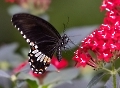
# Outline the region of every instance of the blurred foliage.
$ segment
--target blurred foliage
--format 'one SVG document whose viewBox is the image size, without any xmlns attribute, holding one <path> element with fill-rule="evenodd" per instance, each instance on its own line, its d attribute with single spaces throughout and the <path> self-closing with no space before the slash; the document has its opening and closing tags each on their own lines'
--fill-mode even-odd
<svg viewBox="0 0 120 88">
<path fill-rule="evenodd" d="M 3 79 L 1 80 L 0 81 L 0 86 L 2 86 L 2 88 L 31 88 L 35 87 L 33 88 L 39 88 L 36 86 L 40 86 L 40 88 L 44 88 L 44 86 L 48 86 L 45 88 L 48 88 L 50 86 L 56 86 L 67 82 L 71 82 L 72 79 L 76 78 L 79 74 L 79 69 L 73 68 L 66 69 L 62 70 L 59 70 L 62 72 L 56 72 L 56 68 L 54 68 L 51 64 L 48 68 L 47 71 L 50 71 L 48 75 L 47 72 L 45 76 L 45 74 L 41 74 L 41 76 L 39 73 L 39 76 L 34 76 L 37 74 L 30 73 L 30 67 L 28 63 L 24 59 L 26 56 L 23 55 L 23 56 L 16 53 L 15 54 L 15 50 L 18 48 L 18 44 L 16 43 L 11 43 L 13 44 L 9 44 L 7 45 L 1 46 L 0 51 L 0 62 L 4 64 L 4 66 L 3 67 L 0 63 L 0 79 Z M 22 52 L 27 53 L 28 51 L 26 49 L 22 49 Z M 3 55 L 5 54 L 7 53 L 7 55 Z M 6 62 L 6 64 L 3 63 Z M 72 73 L 73 71 L 74 73 L 74 74 Z M 43 81 L 42 83 L 40 82 Z M 11 85 L 14 84 L 13 86 Z M 25 87 L 28 86 L 30 87 Z M 26 83 L 27 81 L 27 85 Z M 9 52 L 11 53 L 8 53 Z M 13 87 L 10 87 L 11 86 Z"/>
</svg>

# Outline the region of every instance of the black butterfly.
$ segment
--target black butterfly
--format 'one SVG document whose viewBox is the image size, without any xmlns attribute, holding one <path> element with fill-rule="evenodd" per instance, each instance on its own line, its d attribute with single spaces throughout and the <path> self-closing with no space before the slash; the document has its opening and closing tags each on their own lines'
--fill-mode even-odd
<svg viewBox="0 0 120 88">
<path fill-rule="evenodd" d="M 29 42 L 30 48 L 30 52 L 28 53 L 30 66 L 34 73 L 40 73 L 40 74 L 45 72 L 47 67 L 50 65 L 51 59 L 54 53 L 56 53 L 56 56 L 59 61 L 62 59 L 61 50 L 61 48 L 65 48 L 65 45 L 68 43 L 69 39 L 65 33 L 62 37 L 61 37 L 57 30 L 49 23 L 46 21 L 38 17 L 25 13 L 20 13 L 18 14 L 13 15 L 12 20 L 13 24 L 19 31 L 22 35 L 25 40 L 26 40 L 28 44 Z"/>
</svg>

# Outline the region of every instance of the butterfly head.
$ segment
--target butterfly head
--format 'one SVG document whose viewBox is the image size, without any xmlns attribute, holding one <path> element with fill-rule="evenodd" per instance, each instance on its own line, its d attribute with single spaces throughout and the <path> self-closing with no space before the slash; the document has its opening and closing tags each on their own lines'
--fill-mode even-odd
<svg viewBox="0 0 120 88">
<path fill-rule="evenodd" d="M 62 43 L 61 44 L 63 48 L 65 48 L 70 39 L 69 38 L 65 33 L 62 37 Z"/>
</svg>

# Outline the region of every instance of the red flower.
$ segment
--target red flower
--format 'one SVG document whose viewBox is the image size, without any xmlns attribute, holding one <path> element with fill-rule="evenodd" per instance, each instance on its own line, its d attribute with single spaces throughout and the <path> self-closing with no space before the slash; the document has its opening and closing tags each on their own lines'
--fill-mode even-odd
<svg viewBox="0 0 120 88">
<path fill-rule="evenodd" d="M 74 59 L 77 63 L 76 66 L 79 67 L 79 66 L 86 67 L 84 66 L 89 65 L 95 68 L 97 68 L 97 66 L 95 62 L 92 58 L 89 53 L 85 52 L 87 53 L 84 52 L 83 54 L 82 49 L 80 50 L 79 48 L 75 53 L 74 58 L 73 56 L 73 61 Z"/>
<path fill-rule="evenodd" d="M 13 72 L 16 73 L 20 72 L 28 63 L 28 61 L 26 61 L 20 64 L 15 68 L 14 68 Z"/>
<path fill-rule="evenodd" d="M 59 62 L 56 57 L 53 56 L 51 62 L 57 69 L 61 69 L 65 68 L 68 64 L 67 59 L 66 61 L 63 57 L 62 60 Z"/>
<path fill-rule="evenodd" d="M 104 19 L 104 23 L 102 24 L 101 25 L 98 29 L 91 33 L 88 37 L 83 40 L 81 45 L 79 49 L 75 52 L 75 54 L 73 58 L 77 62 L 79 66 L 83 66 L 83 67 L 87 65 L 89 65 L 95 68 L 100 65 L 99 64 L 99 63 L 105 61 L 103 62 L 109 63 L 111 60 L 116 59 L 120 56 L 120 0 L 103 0 L 102 7 L 101 5 L 101 10 L 106 10 L 106 17 Z M 89 51 L 95 52 L 94 53 L 94 54 L 96 57 L 97 58 L 93 58 L 89 53 L 90 53 Z M 114 59 L 113 57 L 114 55 Z"/>
</svg>

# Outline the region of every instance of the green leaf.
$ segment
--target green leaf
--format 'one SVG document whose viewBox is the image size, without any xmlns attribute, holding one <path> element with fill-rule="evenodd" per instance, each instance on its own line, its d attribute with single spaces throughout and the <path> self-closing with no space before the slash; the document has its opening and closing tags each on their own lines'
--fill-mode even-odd
<svg viewBox="0 0 120 88">
<path fill-rule="evenodd" d="M 10 78 L 10 75 L 6 72 L 2 70 L 0 70 L 0 77 Z"/>
<path fill-rule="evenodd" d="M 63 83 L 64 83 L 69 81 L 75 78 L 79 75 L 79 69 L 73 68 L 68 68 L 70 69 L 65 69 L 60 71 L 59 73 L 57 72 L 53 72 L 49 73 L 43 81 L 43 84 L 46 85 L 57 83 L 60 83 L 58 82 Z"/>
<path fill-rule="evenodd" d="M 105 83 L 104 87 L 107 88 L 113 88 L 113 78 L 112 75 L 106 83 Z M 120 77 L 117 73 L 116 75 L 116 88 L 119 88 L 120 86 Z"/>
<path fill-rule="evenodd" d="M 98 73 L 96 76 L 94 76 L 87 86 L 87 88 L 90 88 L 94 85 L 100 81 L 100 79 L 106 74 L 103 72 Z"/>
<path fill-rule="evenodd" d="M 39 84 L 39 80 L 38 79 L 34 77 L 29 74 L 23 73 L 22 72 L 18 74 L 17 77 L 18 80 L 31 80 L 36 82 L 38 86 Z"/>
<path fill-rule="evenodd" d="M 36 82 L 36 81 L 28 79 L 26 80 L 27 84 L 28 82 L 29 88 L 38 88 L 38 86 Z"/>
<path fill-rule="evenodd" d="M 28 54 L 29 50 L 28 48 L 23 48 L 22 47 L 21 52 L 24 57 L 24 58 L 28 58 Z"/>
<path fill-rule="evenodd" d="M 17 80 L 16 83 L 15 88 L 27 88 L 27 82 L 24 80 Z"/>
<path fill-rule="evenodd" d="M 120 66 L 117 70 L 117 71 L 119 74 L 120 76 Z"/>
<path fill-rule="evenodd" d="M 96 58 L 97 58 L 96 54 L 91 50 L 88 51 L 88 52 L 90 55 L 91 56 L 95 59 Z"/>
<path fill-rule="evenodd" d="M 10 65 L 12 67 L 18 66 L 19 63 L 22 62 L 22 58 L 23 60 L 22 56 L 16 53 L 15 52 L 18 47 L 18 43 L 10 43 L 12 44 L 7 44 L 0 47 L 0 62 L 5 61 L 6 63 L 7 61 L 9 66 Z M 1 62 L 0 64 L 2 67 L 0 68 L 6 69 L 6 68 L 7 65 L 8 64 L 3 64 L 2 66 Z M 5 67 L 4 65 L 5 65 L 6 65 Z"/>
</svg>

